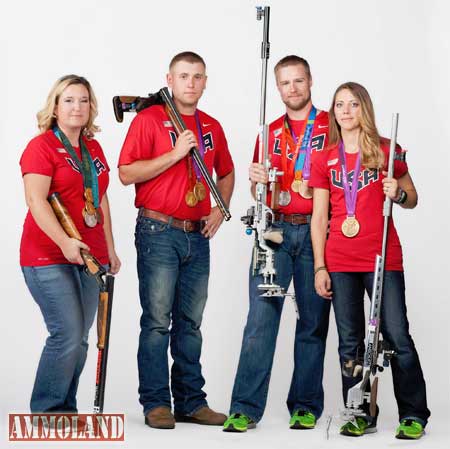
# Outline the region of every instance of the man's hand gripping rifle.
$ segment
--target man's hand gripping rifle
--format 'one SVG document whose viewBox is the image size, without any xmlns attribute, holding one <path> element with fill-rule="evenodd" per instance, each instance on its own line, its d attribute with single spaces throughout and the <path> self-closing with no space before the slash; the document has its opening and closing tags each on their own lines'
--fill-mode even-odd
<svg viewBox="0 0 450 449">
<path fill-rule="evenodd" d="M 283 297 L 288 296 L 292 297 L 298 318 L 298 312 L 294 295 L 290 293 L 286 293 L 282 287 L 275 282 L 276 271 L 275 266 L 275 256 L 274 251 L 266 242 L 272 242 L 280 245 L 283 241 L 282 231 L 271 227 L 275 217 L 273 211 L 267 204 L 267 184 L 257 183 L 255 195 L 256 199 L 255 205 L 248 209 L 247 215 L 242 217 L 241 221 L 247 225 L 246 234 L 251 235 L 254 231 L 255 235 L 252 263 L 253 275 L 261 274 L 263 281 L 258 287 L 262 292 L 261 296 L 268 297 Z M 268 126 L 265 122 L 266 94 L 267 66 L 270 51 L 269 34 L 270 7 L 263 7 L 257 6 L 257 20 L 264 19 L 263 39 L 261 48 L 262 70 L 260 121 L 259 144 L 259 163 L 263 164 L 268 174 L 268 180 L 273 200 L 278 195 L 277 180 L 284 173 L 272 167 L 268 153 Z"/>
<path fill-rule="evenodd" d="M 365 401 L 369 403 L 369 412 L 371 417 L 375 417 L 377 412 L 378 372 L 382 372 L 385 367 L 389 367 L 391 358 L 396 354 L 390 347 L 388 342 L 380 339 L 381 309 L 386 251 L 389 220 L 392 213 L 392 200 L 386 195 L 383 208 L 384 223 L 382 247 L 382 255 L 376 256 L 370 311 L 365 342 L 365 351 L 363 363 L 357 361 L 350 361 L 343 367 L 344 375 L 355 377 L 362 373 L 362 380 L 348 391 L 346 406 L 341 415 L 345 421 L 351 421 L 357 426 L 356 417 L 367 415 L 361 408 Z M 398 114 L 393 114 L 388 169 L 388 177 L 393 177 L 398 120 Z M 371 392 L 366 390 L 371 382 Z"/>
<path fill-rule="evenodd" d="M 101 414 L 103 411 L 106 380 L 107 361 L 108 357 L 110 328 L 114 285 L 114 276 L 108 273 L 100 262 L 91 254 L 87 250 L 81 249 L 81 256 L 85 265 L 85 272 L 96 279 L 100 290 L 97 315 L 97 331 L 98 339 L 97 343 L 98 353 L 95 390 L 94 407 L 94 413 Z M 48 199 L 57 218 L 67 235 L 82 242 L 82 238 L 68 211 L 60 198 L 59 193 L 55 192 Z"/>
</svg>

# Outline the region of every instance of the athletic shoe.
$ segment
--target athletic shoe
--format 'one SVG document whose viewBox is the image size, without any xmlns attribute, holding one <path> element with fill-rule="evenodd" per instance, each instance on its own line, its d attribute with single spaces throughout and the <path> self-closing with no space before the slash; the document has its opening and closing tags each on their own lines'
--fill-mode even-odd
<svg viewBox="0 0 450 449">
<path fill-rule="evenodd" d="M 399 427 L 397 428 L 395 437 L 398 439 L 418 439 L 422 437 L 424 433 L 424 428 L 420 423 L 413 419 L 403 419 L 400 423 Z"/>
<path fill-rule="evenodd" d="M 369 424 L 367 420 L 362 417 L 356 417 L 356 423 L 351 421 L 348 422 L 341 427 L 340 432 L 341 435 L 348 436 L 358 437 L 369 433 L 373 433 L 377 431 L 375 423 Z"/>
<path fill-rule="evenodd" d="M 290 420 L 289 425 L 291 429 L 313 429 L 316 424 L 316 417 L 312 413 L 302 410 L 296 410 L 292 416 Z"/>
<path fill-rule="evenodd" d="M 249 429 L 252 429 L 256 427 L 256 423 L 246 415 L 238 413 L 230 415 L 224 424 L 223 431 L 228 432 L 245 432 Z"/>
</svg>

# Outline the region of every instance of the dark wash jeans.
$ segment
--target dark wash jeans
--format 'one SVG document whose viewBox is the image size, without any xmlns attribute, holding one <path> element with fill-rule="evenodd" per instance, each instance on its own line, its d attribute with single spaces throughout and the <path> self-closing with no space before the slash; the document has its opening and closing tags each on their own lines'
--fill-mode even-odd
<svg viewBox="0 0 450 449">
<path fill-rule="evenodd" d="M 324 404 L 324 394 L 322 384 L 324 358 L 330 307 L 330 301 L 323 299 L 315 293 L 313 259 L 309 224 L 301 225 L 294 225 L 286 223 L 276 223 L 283 229 L 284 239 L 282 245 L 276 245 L 275 266 L 277 271 L 276 282 L 287 290 L 293 278 L 300 319 L 296 323 L 294 358 L 294 370 L 287 401 L 288 408 L 291 413 L 298 409 L 309 411 L 319 418 L 322 413 Z M 257 422 L 262 418 L 265 409 L 276 342 L 284 298 L 267 298 L 260 296 L 261 291 L 256 286 L 262 282 L 262 276 L 253 276 L 250 267 L 249 292 L 250 303 L 247 323 L 244 332 L 239 364 L 235 380 L 230 409 L 230 413 L 243 413 Z M 292 304 L 289 304 L 291 313 L 295 313 Z"/>
<path fill-rule="evenodd" d="M 82 266 L 67 264 L 56 264 L 46 266 L 22 267 L 26 283 L 34 299 L 40 308 L 49 334 L 40 358 L 31 399 L 30 406 L 32 413 L 56 412 L 64 412 L 77 413 L 76 395 L 80 376 L 86 360 L 88 348 L 88 334 L 93 322 L 98 305 L 99 289 L 95 279 L 85 273 Z"/>
<path fill-rule="evenodd" d="M 140 300 L 142 309 L 138 356 L 139 382 L 139 394 L 144 414 L 159 406 L 171 407 L 171 393 L 169 387 L 168 351 L 169 343 L 173 362 L 171 372 L 171 389 L 174 401 L 175 412 L 184 415 L 191 414 L 207 404 L 205 393 L 202 389 L 205 382 L 201 372 L 200 358 L 202 342 L 200 327 L 207 296 L 210 260 L 209 251 L 209 241 L 198 232 L 188 233 L 152 219 L 138 216 L 135 237 Z"/>
<path fill-rule="evenodd" d="M 384 280 L 381 310 L 381 325 L 380 330 L 383 337 L 397 354 L 391 359 L 391 367 L 395 397 L 398 405 L 399 419 L 415 418 L 425 426 L 430 413 L 427 407 L 426 392 L 426 387 L 418 355 L 413 341 L 409 333 L 409 326 L 405 298 L 405 291 L 404 274 L 400 271 L 386 271 Z M 336 272 L 330 273 L 332 280 L 333 304 L 339 339 L 339 354 L 341 365 L 346 361 L 364 357 L 364 344 L 366 319 L 364 315 L 364 296 L 365 290 L 371 296 L 373 281 L 373 272 L 352 273 L 348 272 Z M 361 376 L 353 378 L 342 375 L 342 380 L 344 404 L 349 389 L 361 380 Z"/>
</svg>

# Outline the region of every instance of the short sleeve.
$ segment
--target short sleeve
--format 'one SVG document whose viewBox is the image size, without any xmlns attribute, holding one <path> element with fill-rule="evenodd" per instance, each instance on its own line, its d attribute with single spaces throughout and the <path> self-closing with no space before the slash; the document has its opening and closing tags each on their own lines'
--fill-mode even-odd
<svg viewBox="0 0 450 449">
<path fill-rule="evenodd" d="M 325 151 L 314 158 L 312 158 L 311 169 L 311 176 L 309 182 L 309 187 L 321 188 L 329 190 L 330 189 L 329 182 L 327 165 L 328 155 L 326 149 Z"/>
<path fill-rule="evenodd" d="M 28 144 L 21 157 L 20 161 L 21 171 L 23 176 L 29 173 L 45 175 L 46 176 L 52 177 L 54 173 L 55 165 L 50 148 L 42 138 L 35 138 Z"/>
<path fill-rule="evenodd" d="M 154 120 L 148 114 L 138 113 L 131 123 L 120 154 L 119 159 L 118 166 L 127 165 L 139 160 L 151 159 L 154 137 Z"/>
</svg>

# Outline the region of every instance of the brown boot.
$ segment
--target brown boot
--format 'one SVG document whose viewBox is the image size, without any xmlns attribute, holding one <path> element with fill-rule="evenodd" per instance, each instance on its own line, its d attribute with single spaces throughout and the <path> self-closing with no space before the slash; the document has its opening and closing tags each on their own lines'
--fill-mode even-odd
<svg viewBox="0 0 450 449">
<path fill-rule="evenodd" d="M 171 429 L 175 428 L 175 421 L 174 417 L 171 412 L 171 410 L 167 407 L 161 406 L 153 409 L 148 412 L 145 417 L 145 424 L 153 428 L 162 429 Z"/>
<path fill-rule="evenodd" d="M 204 425 L 209 425 L 222 426 L 226 420 L 227 416 L 221 413 L 217 413 L 207 406 L 204 406 L 198 410 L 192 415 L 183 415 L 175 414 L 175 420 L 178 422 L 183 422 L 194 423 Z"/>
</svg>

